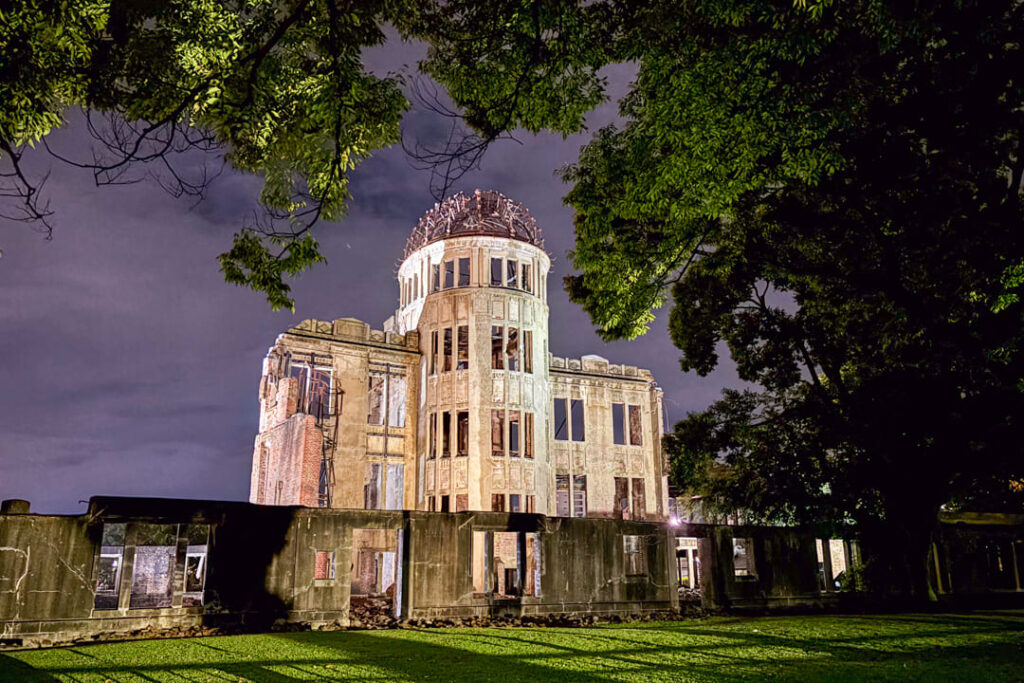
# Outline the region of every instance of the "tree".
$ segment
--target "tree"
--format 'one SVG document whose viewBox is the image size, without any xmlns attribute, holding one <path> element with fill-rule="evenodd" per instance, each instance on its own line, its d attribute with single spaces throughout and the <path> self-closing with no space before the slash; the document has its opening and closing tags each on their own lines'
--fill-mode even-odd
<svg viewBox="0 0 1024 683">
<path fill-rule="evenodd" d="M 37 0 L 0 21 L 4 112 L 0 117 L 0 150 L 13 165 L 6 179 L 31 216 L 44 213 L 18 163 L 24 145 L 45 135 L 68 105 L 112 114 L 114 160 L 92 164 L 101 178 L 116 178 L 126 163 L 167 158 L 162 150 L 181 141 L 227 145 L 232 164 L 267 176 L 263 200 L 286 229 L 241 233 L 222 263 L 228 279 L 265 290 L 277 306 L 291 303 L 281 277 L 319 258 L 307 218 L 337 217 L 344 208 L 346 172 L 362 157 L 395 140 L 405 101 L 395 80 L 367 76 L 359 65 L 359 48 L 379 41 L 384 22 L 430 46 L 420 70 L 442 84 L 475 134 L 425 160 L 459 172 L 470 166 L 490 141 L 511 130 L 579 132 L 586 113 L 604 98 L 601 66 L 628 61 L 639 65 L 637 81 L 620 105 L 624 124 L 599 131 L 564 177 L 574 184 L 566 200 L 576 211 L 575 275 L 565 285 L 607 338 L 633 337 L 646 331 L 655 308 L 673 299 L 670 330 L 684 370 L 707 373 L 716 365 L 718 342 L 726 342 L 742 377 L 760 388 L 726 393 L 718 404 L 681 422 L 667 442 L 677 481 L 766 520 L 856 522 L 875 563 L 875 585 L 918 596 L 928 593 L 924 560 L 939 506 L 968 500 L 979 484 L 1021 479 L 1021 326 L 1024 247 L 1020 228 L 1024 97 L 1018 71 L 1024 37 L 1024 6 L 1016 0 L 939 1 L 912 5 L 880 0 L 701 0 L 648 2 L 555 0 L 398 0 L 340 6 L 332 0 L 217 4 L 190 0 L 59 5 Z"/>
<path fill-rule="evenodd" d="M 565 285 L 608 339 L 644 333 L 656 308 L 672 297 L 670 329 L 684 371 L 709 372 L 717 362 L 718 342 L 726 343 L 742 377 L 760 388 L 726 395 L 708 410 L 688 416 L 666 441 L 677 482 L 765 521 L 856 523 L 872 562 L 869 577 L 877 588 L 921 597 L 928 594 L 926 556 L 941 505 L 969 499 L 982 486 L 1008 487 L 1024 473 L 1021 445 L 1020 264 L 1024 262 L 1021 204 L 1024 98 L 1018 68 L 1024 36 L 1024 6 L 1015 1 L 898 3 L 864 0 L 840 3 L 710 2 L 596 3 L 585 8 L 606 59 L 639 63 L 638 81 L 620 106 L 625 123 L 600 131 L 564 176 L 574 184 L 566 200 L 576 211 L 575 275 Z M 468 73 L 487 82 L 483 92 L 508 92 L 510 84 L 485 54 Z M 457 50 L 437 40 L 434 54 L 458 62 Z M 466 74 L 453 67 L 444 84 Z"/>
<path fill-rule="evenodd" d="M 50 231 L 50 210 L 40 192 L 43 180 L 32 177 L 22 162 L 27 147 L 48 143 L 46 136 L 62 123 L 69 108 L 85 109 L 100 151 L 90 160 L 58 158 L 93 171 L 98 184 L 133 182 L 140 177 L 136 167 L 149 165 L 173 194 L 203 195 L 207 179 L 205 173 L 191 174 L 189 152 L 217 150 L 237 169 L 262 175 L 265 183 L 260 198 L 267 215 L 236 233 L 233 248 L 219 258 L 226 280 L 264 292 L 274 308 L 293 306 L 283 275 L 296 273 L 323 258 L 309 229 L 320 219 L 337 219 L 346 209 L 348 173 L 367 155 L 399 140 L 399 122 L 408 105 L 396 77 L 378 78 L 363 70 L 361 49 L 382 42 L 381 24 L 389 20 L 393 6 L 385 1 L 344 4 L 332 1 L 294 0 L 288 2 L 173 0 L 96 0 L 66 3 L 47 0 L 31 0 L 0 11 L 0 153 L 6 165 L 0 176 L 0 193 L 10 200 L 4 217 L 31 220 Z"/>
</svg>

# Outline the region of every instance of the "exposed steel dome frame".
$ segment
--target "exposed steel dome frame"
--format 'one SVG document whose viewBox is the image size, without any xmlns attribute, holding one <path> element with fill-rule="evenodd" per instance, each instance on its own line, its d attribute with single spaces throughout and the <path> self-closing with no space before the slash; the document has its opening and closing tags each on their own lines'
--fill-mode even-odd
<svg viewBox="0 0 1024 683">
<path fill-rule="evenodd" d="M 498 236 L 525 242 L 543 249 L 543 242 L 536 221 L 523 205 L 493 190 L 477 190 L 471 195 L 458 193 L 437 204 L 420 219 L 406 243 L 403 258 L 408 258 L 412 253 L 429 244 L 449 237 L 466 236 Z"/>
</svg>

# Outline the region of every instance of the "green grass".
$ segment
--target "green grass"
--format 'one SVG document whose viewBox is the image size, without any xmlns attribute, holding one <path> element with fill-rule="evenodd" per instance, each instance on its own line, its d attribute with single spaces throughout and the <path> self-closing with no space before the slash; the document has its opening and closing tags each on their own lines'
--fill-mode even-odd
<svg viewBox="0 0 1024 683">
<path fill-rule="evenodd" d="M 966 615 L 833 616 L 741 618 L 722 617 L 695 621 L 610 625 L 576 629 L 555 628 L 418 629 L 382 631 L 313 632 L 130 642 L 0 654 L 0 680 L 35 681 L 257 681 L 284 682 L 309 680 L 380 681 L 412 680 L 455 681 L 507 680 L 521 682 L 543 680 L 611 681 L 634 680 L 695 681 L 774 680 L 807 681 L 865 680 L 880 681 L 1024 681 L 1024 614 L 989 613 Z"/>
</svg>

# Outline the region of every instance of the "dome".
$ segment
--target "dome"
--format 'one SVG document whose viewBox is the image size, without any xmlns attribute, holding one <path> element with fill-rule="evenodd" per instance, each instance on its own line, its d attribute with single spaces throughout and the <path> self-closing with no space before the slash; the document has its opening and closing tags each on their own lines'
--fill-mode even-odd
<svg viewBox="0 0 1024 683">
<path fill-rule="evenodd" d="M 426 245 L 445 238 L 459 236 L 497 236 L 521 241 L 543 248 L 539 229 L 529 211 L 521 204 L 493 190 L 477 190 L 471 195 L 458 193 L 437 204 L 420 219 L 406 243 L 404 258 Z"/>
</svg>

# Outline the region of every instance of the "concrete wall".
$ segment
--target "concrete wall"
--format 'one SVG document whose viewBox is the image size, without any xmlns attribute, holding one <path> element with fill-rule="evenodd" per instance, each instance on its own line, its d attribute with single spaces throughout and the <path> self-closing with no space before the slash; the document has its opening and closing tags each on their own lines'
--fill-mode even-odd
<svg viewBox="0 0 1024 683">
<path fill-rule="evenodd" d="M 204 628 L 265 629 L 284 623 L 348 626 L 351 588 L 355 570 L 354 535 L 359 531 L 362 546 L 395 551 L 399 557 L 390 594 L 405 618 L 451 618 L 506 615 L 589 614 L 632 614 L 673 608 L 675 597 L 668 532 L 663 525 L 608 520 L 554 519 L 536 515 L 499 513 L 447 514 L 420 512 L 337 510 L 205 501 L 94 497 L 86 515 L 64 517 L 15 514 L 0 514 L 0 633 L 6 645 L 52 644 L 92 638 L 154 634 L 161 630 L 187 634 Z M 472 591 L 473 531 L 538 533 L 540 542 L 540 594 L 509 598 Z M 132 608 L 135 567 L 144 527 L 171 528 L 172 562 L 169 571 L 173 594 L 164 608 Z M 98 609 L 94 597 L 105 525 L 127 524 L 115 603 Z M 194 551 L 186 531 L 209 526 L 205 589 L 199 605 L 189 606 L 184 599 L 186 554 Z M 645 572 L 626 577 L 623 565 L 623 535 L 641 536 L 646 556 Z M 333 572 L 317 578 L 317 552 L 333 553 Z"/>
</svg>

